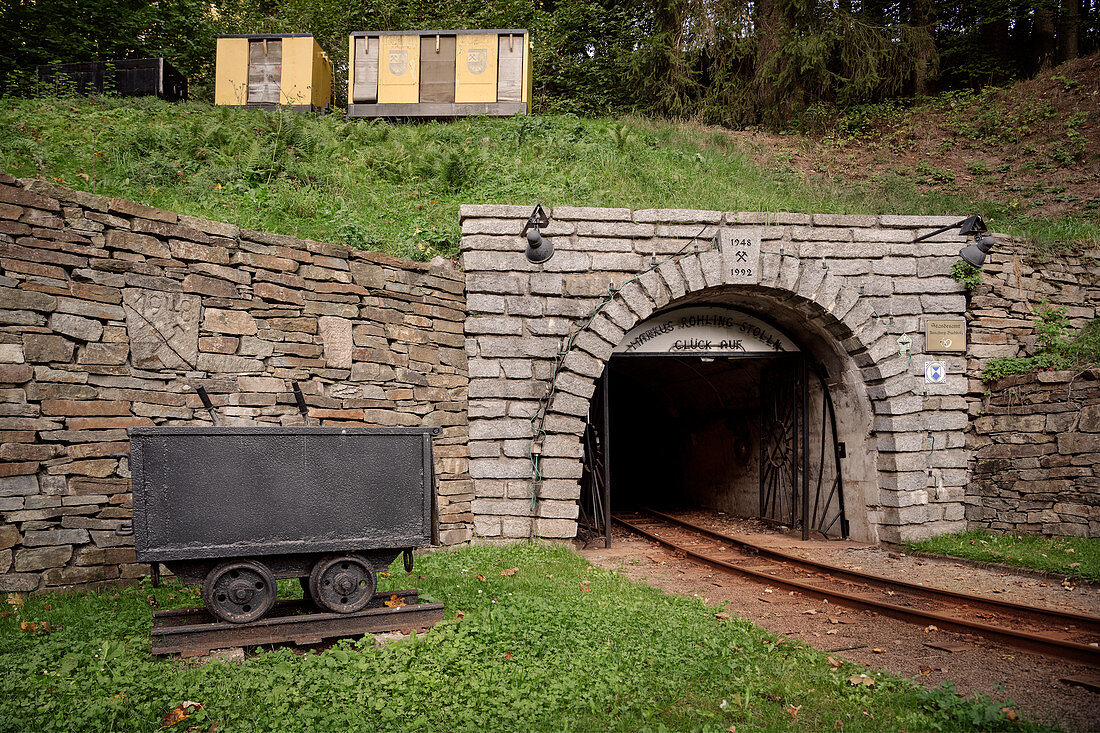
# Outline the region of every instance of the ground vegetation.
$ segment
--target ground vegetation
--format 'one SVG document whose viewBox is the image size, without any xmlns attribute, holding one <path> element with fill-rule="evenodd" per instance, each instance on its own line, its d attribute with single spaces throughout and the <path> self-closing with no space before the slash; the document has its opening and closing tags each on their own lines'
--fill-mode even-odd
<svg viewBox="0 0 1100 733">
<path fill-rule="evenodd" d="M 1011 533 L 999 533 L 986 530 L 972 530 L 963 533 L 939 536 L 908 544 L 911 550 L 962 558 L 984 563 L 995 563 L 1045 571 L 1078 580 L 1100 581 L 1100 538 L 1049 537 Z"/>
<path fill-rule="evenodd" d="M 773 634 L 694 597 L 668 594 L 591 565 L 569 549 L 522 545 L 441 550 L 421 558 L 412 576 L 394 566 L 381 581 L 385 589 L 418 585 L 426 596 L 446 602 L 446 621 L 424 634 L 376 650 L 373 638 L 343 641 L 324 651 L 296 655 L 291 649 L 266 649 L 238 663 L 152 658 L 149 637 L 151 613 L 158 608 L 196 606 L 197 591 L 172 583 L 155 590 L 147 584 L 70 596 L 11 597 L 0 623 L 0 730 L 149 730 L 173 724 L 180 729 L 311 731 L 316 730 L 571 730 L 575 731 L 640 730 L 1039 730 L 1021 719 L 1012 702 L 983 697 L 962 698 L 948 684 L 929 691 L 896 676 L 872 672 L 815 650 L 799 639 Z M 297 583 L 285 583 L 284 590 L 301 592 Z"/>
</svg>

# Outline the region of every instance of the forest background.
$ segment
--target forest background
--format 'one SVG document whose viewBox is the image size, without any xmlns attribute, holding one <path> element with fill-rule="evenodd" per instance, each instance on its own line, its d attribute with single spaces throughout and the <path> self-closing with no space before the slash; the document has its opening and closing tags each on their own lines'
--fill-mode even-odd
<svg viewBox="0 0 1100 733">
<path fill-rule="evenodd" d="M 732 127 L 813 128 L 814 121 L 835 108 L 1003 83 L 1030 76 L 1052 65 L 1092 53 L 1100 46 L 1100 0 L 628 0 L 622 3 L 605 0 L 293 0 L 0 0 L 0 24 L 6 42 L 0 46 L 0 95 L 26 95 L 34 92 L 34 65 L 44 63 L 163 56 L 189 78 L 192 99 L 205 100 L 212 96 L 216 36 L 230 33 L 311 32 L 334 60 L 336 107 L 346 104 L 347 34 L 359 30 L 528 28 L 534 41 L 534 112 L 588 115 L 636 114 L 684 118 Z"/>
</svg>

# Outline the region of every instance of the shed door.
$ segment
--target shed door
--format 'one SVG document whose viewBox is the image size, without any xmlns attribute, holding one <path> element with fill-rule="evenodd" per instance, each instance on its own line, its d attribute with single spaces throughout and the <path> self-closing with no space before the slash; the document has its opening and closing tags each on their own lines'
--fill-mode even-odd
<svg viewBox="0 0 1100 733">
<path fill-rule="evenodd" d="M 377 99 L 379 70 L 378 66 L 379 58 L 379 37 L 355 37 L 353 103 L 375 103 Z"/>
<path fill-rule="evenodd" d="M 512 35 L 499 35 L 498 54 L 498 87 L 497 102 L 522 102 L 523 60 L 524 35 L 520 34 Z"/>
<path fill-rule="evenodd" d="M 258 40 L 249 42 L 249 66 L 247 104 L 279 104 L 280 98 L 282 55 L 282 47 L 281 40 Z"/>
<path fill-rule="evenodd" d="M 456 36 L 421 36 L 421 52 L 420 103 L 453 103 L 455 99 L 456 55 Z"/>
</svg>

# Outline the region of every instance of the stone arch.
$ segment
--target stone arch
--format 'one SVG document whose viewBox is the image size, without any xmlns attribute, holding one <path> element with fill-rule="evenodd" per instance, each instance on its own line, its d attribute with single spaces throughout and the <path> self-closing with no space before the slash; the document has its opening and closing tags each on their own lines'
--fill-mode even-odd
<svg viewBox="0 0 1100 733">
<path fill-rule="evenodd" d="M 853 529 L 861 540 L 878 541 L 881 520 L 898 520 L 894 497 L 899 491 L 890 416 L 907 414 L 906 395 L 891 379 L 907 373 L 907 358 L 898 354 L 896 337 L 889 334 L 881 316 L 845 278 L 829 273 L 827 266 L 782 253 L 762 254 L 760 284 L 749 286 L 727 283 L 720 252 L 712 250 L 667 261 L 627 283 L 575 338 L 573 347 L 564 359 L 556 382 L 560 387 L 547 406 L 542 461 L 546 478 L 574 479 L 579 476 L 583 452 L 581 437 L 590 399 L 612 353 L 627 332 L 659 311 L 704 299 L 729 298 L 731 288 L 736 287 L 735 304 L 750 309 L 770 306 L 769 315 L 790 332 L 805 334 L 804 344 L 814 359 L 826 365 L 831 389 L 840 389 L 852 432 L 870 438 L 878 431 L 884 434 L 862 446 L 848 446 L 854 461 L 868 460 L 844 480 L 861 494 L 866 516 L 854 518 Z"/>
</svg>

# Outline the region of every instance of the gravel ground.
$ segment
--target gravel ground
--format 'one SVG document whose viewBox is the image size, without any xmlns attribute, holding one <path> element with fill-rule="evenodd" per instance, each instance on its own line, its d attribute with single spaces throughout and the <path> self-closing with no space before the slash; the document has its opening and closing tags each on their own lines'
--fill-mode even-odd
<svg viewBox="0 0 1100 733">
<path fill-rule="evenodd" d="M 949 679 L 963 695 L 978 692 L 1000 699 L 1011 698 L 1022 716 L 1075 731 L 1100 730 L 1100 694 L 1061 680 L 1071 677 L 1100 678 L 1100 669 L 1036 655 L 977 637 L 940 630 L 929 630 L 868 611 L 845 608 L 682 559 L 654 543 L 615 527 L 612 547 L 605 549 L 600 539 L 579 551 L 593 564 L 612 569 L 670 592 L 699 596 L 711 604 L 725 603 L 728 611 L 751 620 L 772 631 L 796 637 L 834 656 L 871 668 L 897 673 L 929 688 Z M 1089 585 L 1063 585 L 1059 579 L 975 567 L 961 562 L 911 557 L 894 550 L 848 542 L 804 541 L 756 522 L 705 512 L 684 512 L 684 518 L 732 535 L 752 535 L 752 540 L 826 562 L 891 577 L 1033 605 L 1043 605 L 1100 615 L 1100 588 Z M 949 646 L 952 651 L 929 645 Z"/>
</svg>

